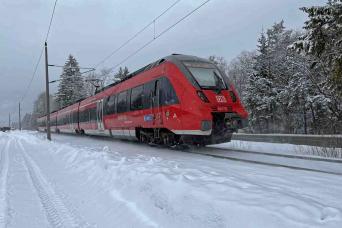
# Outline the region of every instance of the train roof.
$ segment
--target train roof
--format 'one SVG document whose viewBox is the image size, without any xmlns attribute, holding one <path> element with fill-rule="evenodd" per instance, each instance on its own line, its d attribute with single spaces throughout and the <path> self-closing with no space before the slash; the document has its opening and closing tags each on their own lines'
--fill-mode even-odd
<svg viewBox="0 0 342 228">
<path fill-rule="evenodd" d="M 96 91 L 95 95 L 102 92 L 107 89 L 108 89 L 125 81 L 141 73 L 149 70 L 161 64 L 166 61 L 172 62 L 178 66 L 179 66 L 182 61 L 195 61 L 212 63 L 207 59 L 201 58 L 196 56 L 180 54 L 172 54 L 170 55 L 165 57 L 151 63 L 127 75 L 125 78 L 121 80 L 108 85 L 101 89 L 97 91 Z M 53 112 L 57 112 L 67 108 L 76 104 L 82 101 L 91 97 L 92 97 L 91 95 L 90 97 L 86 97 L 77 101 L 73 104 L 63 107 L 60 109 Z"/>
<path fill-rule="evenodd" d="M 180 62 L 185 61 L 194 61 L 207 62 L 211 62 L 207 59 L 202 58 L 195 56 L 179 54 L 173 54 L 168 56 L 167 56 L 149 64 L 129 74 L 122 80 L 113 83 L 108 85 L 100 90 L 97 91 L 96 94 L 101 92 L 107 89 L 123 82 L 141 73 L 151 69 L 157 66 L 166 61 L 169 61 L 175 63 L 177 66 Z"/>
<path fill-rule="evenodd" d="M 196 56 L 180 54 L 173 54 L 171 55 L 170 55 L 164 58 L 164 59 L 172 62 L 187 61 L 194 61 L 207 62 L 211 62 L 207 59 L 201 58 Z"/>
</svg>

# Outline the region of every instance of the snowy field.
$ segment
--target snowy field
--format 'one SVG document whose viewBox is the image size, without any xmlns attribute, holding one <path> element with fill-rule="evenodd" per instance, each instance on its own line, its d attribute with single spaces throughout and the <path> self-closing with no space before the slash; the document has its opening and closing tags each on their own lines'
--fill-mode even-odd
<svg viewBox="0 0 342 228">
<path fill-rule="evenodd" d="M 43 134 L 34 132 L 16 132 L 0 133 L 0 227 L 125 227 L 237 227 L 241 228 L 294 227 L 342 227 L 342 176 L 317 173 L 238 162 L 203 156 L 127 142 L 106 139 L 61 135 L 52 135 L 53 142 L 46 141 Z"/>
</svg>

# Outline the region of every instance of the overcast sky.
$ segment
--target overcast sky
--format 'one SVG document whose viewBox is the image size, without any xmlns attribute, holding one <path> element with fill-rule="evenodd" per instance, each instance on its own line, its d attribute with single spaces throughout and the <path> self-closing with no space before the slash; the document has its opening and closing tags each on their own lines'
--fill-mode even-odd
<svg viewBox="0 0 342 228">
<path fill-rule="evenodd" d="M 223 56 L 229 61 L 242 51 L 255 49 L 256 41 L 263 27 L 268 29 L 273 23 L 284 19 L 287 28 L 301 29 L 307 16 L 298 9 L 303 6 L 322 5 L 327 1 L 314 0 L 211 0 L 208 4 L 147 47 L 124 64 L 132 71 L 155 60 L 173 53 L 181 53 L 207 57 L 211 55 Z M 73 54 L 79 62 L 80 66 L 89 67 L 93 66 L 147 24 L 176 0 L 59 0 L 56 9 L 55 16 L 48 42 L 49 50 L 49 63 L 63 65 L 68 55 Z M 0 99 L 0 125 L 7 123 L 8 113 L 12 111 L 13 119 L 17 117 L 17 108 L 19 99 L 23 96 L 31 77 L 44 40 L 53 6 L 54 0 L 0 0 Z M 183 0 L 156 22 L 156 30 L 157 34 L 203 2 L 205 0 Z M 111 67 L 117 64 L 153 37 L 153 26 L 127 46 L 98 68 Z M 22 103 L 23 113 L 31 112 L 33 102 L 37 95 L 44 90 L 45 71 L 43 57 L 29 92 Z M 50 80 L 58 79 L 62 69 L 50 69 Z M 55 92 L 55 85 L 50 89 Z"/>
</svg>

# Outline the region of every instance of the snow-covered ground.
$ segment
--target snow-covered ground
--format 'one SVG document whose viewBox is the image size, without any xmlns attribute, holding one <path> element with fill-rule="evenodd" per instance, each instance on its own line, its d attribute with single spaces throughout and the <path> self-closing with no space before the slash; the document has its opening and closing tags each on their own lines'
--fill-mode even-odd
<svg viewBox="0 0 342 228">
<path fill-rule="evenodd" d="M 61 135 L 53 135 L 53 142 L 46 141 L 43 134 L 32 132 L 16 132 L 0 133 L 0 227 L 161 227 L 239 227 L 250 228 L 283 227 L 342 227 L 342 176 L 325 174 L 245 163 L 214 158 L 165 149 L 155 148 L 140 144 L 106 139 Z"/>
<path fill-rule="evenodd" d="M 302 145 L 298 145 L 283 143 L 278 143 L 256 142 L 250 141 L 232 140 L 231 142 L 210 146 L 210 147 L 226 149 L 234 150 L 238 150 L 258 152 L 295 155 L 305 155 L 323 157 L 328 157 L 333 158 L 342 159 L 342 148 L 329 148 L 312 146 Z M 339 137 L 338 135 L 334 137 Z M 324 137 L 321 139 L 324 140 Z M 327 137 L 329 136 L 324 136 Z"/>
</svg>

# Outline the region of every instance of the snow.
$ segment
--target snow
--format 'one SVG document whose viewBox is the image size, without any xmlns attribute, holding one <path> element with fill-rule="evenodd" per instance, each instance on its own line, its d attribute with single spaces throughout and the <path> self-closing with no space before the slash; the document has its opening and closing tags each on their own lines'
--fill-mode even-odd
<svg viewBox="0 0 342 228">
<path fill-rule="evenodd" d="M 211 147 L 218 148 L 233 150 L 240 150 L 258 152 L 270 153 L 285 154 L 291 154 L 295 155 L 298 150 L 298 145 L 288 144 L 275 143 L 257 142 L 249 141 L 233 140 L 230 142 L 211 146 Z"/>
<path fill-rule="evenodd" d="M 342 176 L 258 165 L 214 158 L 172 150 L 152 147 L 136 143 L 106 139 L 61 135 L 52 135 L 53 143 L 44 139 L 44 134 L 33 132 L 16 131 L 7 133 L 0 133 L 0 227 L 184 227 L 323 227 L 342 227 Z"/>
<path fill-rule="evenodd" d="M 232 142 L 215 145 L 209 147 L 218 148 L 232 150 L 239 150 L 256 152 L 267 153 L 281 154 L 290 155 L 303 155 L 307 156 L 311 155 L 315 151 L 319 151 L 320 147 L 311 146 L 303 145 L 297 145 L 285 143 L 275 143 L 259 142 L 247 141 L 235 140 L 230 141 Z M 342 148 L 334 148 L 329 150 L 334 150 L 342 154 Z M 329 137 L 329 135 L 324 135 L 320 137 L 322 140 L 326 137 Z M 336 138 L 342 137 L 341 135 L 335 135 Z M 328 154 L 325 155 L 329 158 Z M 319 154 L 316 155 L 319 157 Z M 285 134 L 286 136 L 289 134 Z"/>
</svg>

